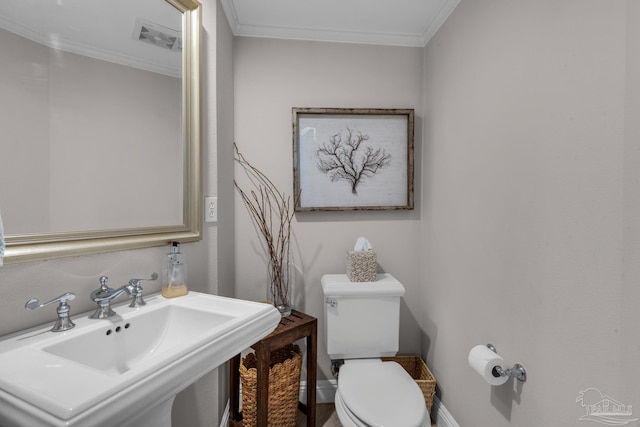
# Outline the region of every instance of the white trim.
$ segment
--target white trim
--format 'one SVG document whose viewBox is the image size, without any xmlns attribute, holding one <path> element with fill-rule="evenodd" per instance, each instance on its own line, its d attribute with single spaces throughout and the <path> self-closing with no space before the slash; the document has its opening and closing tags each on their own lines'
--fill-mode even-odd
<svg viewBox="0 0 640 427">
<path fill-rule="evenodd" d="M 390 34 L 370 32 L 346 31 L 320 29 L 264 26 L 262 25 L 250 25 L 236 24 L 236 36 L 299 40 L 309 40 L 325 42 L 333 42 L 383 45 L 409 47 L 424 47 L 420 34 Z"/>
<path fill-rule="evenodd" d="M 220 2 L 224 12 L 233 34 L 238 36 L 238 31 L 239 21 L 238 17 L 233 1 L 229 0 L 221 0 Z"/>
<path fill-rule="evenodd" d="M 230 423 L 230 400 L 228 400 L 224 411 L 222 416 L 221 421 L 220 427 L 229 427 Z"/>
<path fill-rule="evenodd" d="M 328 42 L 340 42 L 410 47 L 424 47 L 457 6 L 461 0 L 447 0 L 441 8 L 421 33 L 395 33 L 369 32 L 342 30 L 333 30 L 317 28 L 307 28 L 288 26 L 276 26 L 248 24 L 241 23 L 234 5 L 234 0 L 221 0 L 221 5 L 234 36 L 240 36 L 285 39 L 302 40 L 310 40 Z"/>
<path fill-rule="evenodd" d="M 422 46 L 426 46 L 426 45 L 431 39 L 437 31 L 453 12 L 460 2 L 460 0 L 448 0 L 442 7 L 434 17 L 428 24 L 425 29 L 421 34 Z"/>
<path fill-rule="evenodd" d="M 335 399 L 335 394 L 337 390 L 337 380 L 321 380 L 316 382 L 316 403 L 333 403 Z M 301 381 L 300 386 L 300 391 L 299 400 L 304 403 L 306 400 L 306 394 L 307 388 L 306 381 Z"/>
<path fill-rule="evenodd" d="M 460 427 L 451 414 L 445 407 L 440 400 L 437 395 L 434 395 L 433 403 L 432 408 L 432 417 L 438 427 Z"/>
</svg>

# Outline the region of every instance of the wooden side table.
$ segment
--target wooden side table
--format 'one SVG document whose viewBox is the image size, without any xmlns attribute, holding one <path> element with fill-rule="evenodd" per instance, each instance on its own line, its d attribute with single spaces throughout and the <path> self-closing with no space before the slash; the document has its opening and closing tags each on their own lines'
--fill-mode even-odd
<svg viewBox="0 0 640 427">
<path fill-rule="evenodd" d="M 307 427 L 315 427 L 316 407 L 317 355 L 317 319 L 294 309 L 290 315 L 281 319 L 280 323 L 273 332 L 250 347 L 255 350 L 257 366 L 257 427 L 267 427 L 268 413 L 268 386 L 270 359 L 271 352 L 306 337 L 307 355 L 307 400 L 306 405 L 299 401 L 299 409 L 307 416 Z M 239 412 L 239 368 L 241 361 L 241 355 L 239 354 L 230 359 L 230 383 L 231 419 L 239 422 L 242 418 Z"/>
</svg>

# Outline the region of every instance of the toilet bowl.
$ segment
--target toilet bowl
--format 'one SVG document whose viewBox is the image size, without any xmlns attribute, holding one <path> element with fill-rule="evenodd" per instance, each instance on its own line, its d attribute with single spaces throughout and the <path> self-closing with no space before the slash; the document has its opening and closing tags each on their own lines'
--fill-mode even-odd
<svg viewBox="0 0 640 427">
<path fill-rule="evenodd" d="M 362 359 L 348 361 L 341 367 L 338 382 L 338 388 L 335 398 L 335 406 L 338 417 L 344 427 L 428 427 L 430 422 L 423 395 L 420 389 L 415 382 L 397 362 L 384 362 L 379 359 Z"/>
<path fill-rule="evenodd" d="M 338 387 L 335 399 L 336 414 L 344 427 L 421 427 L 430 425 L 430 420 L 422 391 L 414 380 L 398 363 L 391 361 L 382 361 L 380 357 L 393 356 L 398 352 L 400 300 L 404 293 L 404 286 L 389 274 L 379 274 L 375 282 L 350 282 L 346 275 L 335 274 L 322 276 L 322 285 L 325 298 L 325 340 L 330 358 L 334 361 L 344 361 L 338 372 Z"/>
</svg>

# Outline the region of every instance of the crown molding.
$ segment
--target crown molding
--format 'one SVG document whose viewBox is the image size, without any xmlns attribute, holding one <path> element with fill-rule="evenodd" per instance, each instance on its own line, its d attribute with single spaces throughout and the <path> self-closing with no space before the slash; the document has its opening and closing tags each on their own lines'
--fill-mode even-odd
<svg viewBox="0 0 640 427">
<path fill-rule="evenodd" d="M 422 46 L 426 46 L 426 45 L 436 33 L 440 27 L 441 27 L 458 5 L 460 2 L 460 0 L 447 0 L 446 2 L 438 12 L 428 24 L 425 29 L 421 34 Z"/>
<path fill-rule="evenodd" d="M 460 0 L 446 0 L 440 9 L 429 21 L 421 33 L 398 33 L 346 31 L 315 28 L 304 28 L 289 26 L 250 25 L 241 23 L 234 5 L 234 0 L 221 0 L 222 7 L 234 36 L 300 40 L 331 42 L 384 45 L 410 47 L 424 47 L 450 15 L 460 2 Z"/>
</svg>

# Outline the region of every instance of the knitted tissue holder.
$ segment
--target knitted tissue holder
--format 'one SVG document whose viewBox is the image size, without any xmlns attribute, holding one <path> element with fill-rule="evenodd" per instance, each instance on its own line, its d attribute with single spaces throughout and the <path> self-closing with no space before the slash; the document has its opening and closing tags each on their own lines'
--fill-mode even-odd
<svg viewBox="0 0 640 427">
<path fill-rule="evenodd" d="M 347 275 L 350 281 L 355 282 L 374 282 L 377 278 L 377 260 L 376 253 L 372 250 L 372 246 L 367 239 L 360 237 L 357 241 L 354 250 L 347 251 Z"/>
</svg>

